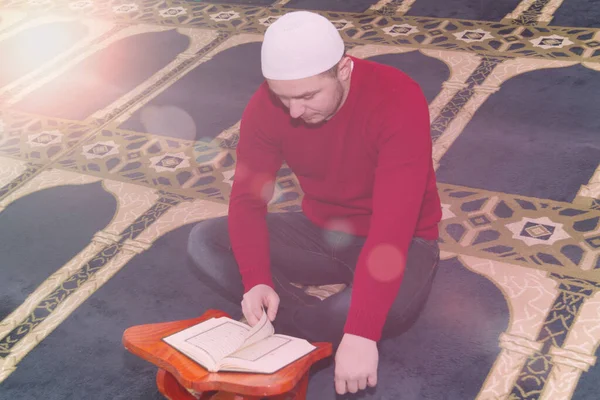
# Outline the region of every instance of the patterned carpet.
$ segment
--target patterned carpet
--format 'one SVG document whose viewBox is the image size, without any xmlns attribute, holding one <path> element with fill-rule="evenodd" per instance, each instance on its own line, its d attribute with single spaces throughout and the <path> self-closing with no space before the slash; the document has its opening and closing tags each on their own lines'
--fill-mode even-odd
<svg viewBox="0 0 600 400">
<path fill-rule="evenodd" d="M 376 399 L 589 400 L 598 399 L 600 319 L 600 1 L 568 0 L 437 1 L 433 0 L 261 0 L 217 1 L 150 0 L 0 0 L 0 399 L 158 399 L 153 367 L 126 352 L 120 342 L 123 331 L 131 325 L 196 317 L 208 308 L 220 308 L 239 318 L 240 310 L 213 294 L 185 263 L 185 241 L 195 222 L 225 214 L 234 168 L 240 116 L 248 99 L 260 83 L 260 41 L 267 26 L 283 13 L 299 8 L 318 10 L 334 22 L 347 44 L 349 54 L 397 66 L 420 83 L 429 101 L 435 163 L 444 213 L 441 229 L 442 266 L 424 315 L 405 336 L 381 343 L 380 383 L 360 398 Z M 294 174 L 283 165 L 270 207 L 273 212 L 298 211 L 302 193 Z M 316 372 L 309 385 L 309 399 L 335 399 L 331 365 Z M 340 287 L 306 287 L 307 292 L 323 298 Z"/>
</svg>

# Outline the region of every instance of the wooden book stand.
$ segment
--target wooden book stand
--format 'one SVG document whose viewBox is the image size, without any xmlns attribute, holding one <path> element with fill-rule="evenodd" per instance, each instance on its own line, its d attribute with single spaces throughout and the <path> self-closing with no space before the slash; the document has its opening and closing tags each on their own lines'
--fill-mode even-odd
<svg viewBox="0 0 600 400">
<path fill-rule="evenodd" d="M 201 366 L 167 344 L 161 339 L 167 336 L 213 317 L 230 317 L 226 313 L 215 310 L 209 310 L 200 317 L 187 320 L 136 326 L 127 329 L 123 336 L 123 344 L 128 351 L 154 364 L 159 368 L 156 379 L 159 391 L 169 400 L 256 400 L 266 398 L 280 400 L 304 400 L 306 396 L 309 370 L 314 363 L 332 354 L 332 344 L 323 342 L 311 343 L 318 348 L 309 354 L 273 374 L 253 374 L 233 372 L 225 372 L 211 373 Z"/>
</svg>

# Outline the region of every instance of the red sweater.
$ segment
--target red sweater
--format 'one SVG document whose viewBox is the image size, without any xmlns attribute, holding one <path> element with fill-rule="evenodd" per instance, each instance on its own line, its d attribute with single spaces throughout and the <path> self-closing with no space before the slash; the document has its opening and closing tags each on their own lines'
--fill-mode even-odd
<svg viewBox="0 0 600 400">
<path fill-rule="evenodd" d="M 258 284 L 274 285 L 270 274 L 269 239 L 265 218 L 275 175 L 285 160 L 297 177 L 304 193 L 302 208 L 307 217 L 320 227 L 348 226 L 347 232 L 367 238 L 357 262 L 353 284 L 352 298 L 344 332 L 379 340 L 388 313 L 402 282 L 407 252 L 413 236 L 434 240 L 438 238 L 438 223 L 441 218 L 441 209 L 433 166 L 428 105 L 420 87 L 399 69 L 353 57 L 354 66 L 349 94 L 342 108 L 326 123 L 316 128 L 293 123 L 287 111 L 263 83 L 253 96 L 242 116 L 240 138 L 237 150 L 237 162 L 229 209 L 229 229 L 232 248 L 237 261 L 246 291 Z"/>
</svg>

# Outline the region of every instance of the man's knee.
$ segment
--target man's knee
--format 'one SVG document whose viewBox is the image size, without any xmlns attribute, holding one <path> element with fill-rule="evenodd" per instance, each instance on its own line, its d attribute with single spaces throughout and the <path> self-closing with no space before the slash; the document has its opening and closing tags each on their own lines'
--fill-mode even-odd
<svg viewBox="0 0 600 400">
<path fill-rule="evenodd" d="M 224 250 L 229 248 L 229 242 L 227 232 L 227 223 L 226 219 L 220 218 L 205 220 L 196 224 L 192 229 L 188 238 L 187 249 L 188 254 L 197 265 L 203 264 L 203 260 L 211 257 L 215 253 L 223 252 Z"/>
<path fill-rule="evenodd" d="M 231 250 L 226 217 L 204 220 L 194 226 L 189 235 L 187 247 L 189 261 L 199 273 L 203 282 L 216 289 L 227 297 L 234 301 L 240 300 L 243 293 L 243 287 L 237 263 Z"/>
<path fill-rule="evenodd" d="M 225 264 L 230 264 L 233 257 L 230 247 L 226 218 L 215 218 L 200 222 L 193 227 L 188 238 L 187 249 L 188 257 L 195 267 L 213 279 L 227 278 L 220 275 L 224 272 Z M 216 274 L 218 270 L 221 274 Z"/>
<path fill-rule="evenodd" d="M 294 311 L 292 315 L 294 327 L 302 336 L 312 341 L 321 341 L 333 343 L 334 349 L 339 343 L 344 334 L 344 328 L 350 306 L 352 293 L 352 289 L 348 287 L 340 292 L 334 294 L 322 301 L 319 301 L 315 306 L 303 307 L 299 307 Z"/>
</svg>

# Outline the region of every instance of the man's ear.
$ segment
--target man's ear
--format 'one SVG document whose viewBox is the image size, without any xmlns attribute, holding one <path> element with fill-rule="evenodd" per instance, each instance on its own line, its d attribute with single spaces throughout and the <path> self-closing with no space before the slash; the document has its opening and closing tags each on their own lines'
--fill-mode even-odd
<svg viewBox="0 0 600 400">
<path fill-rule="evenodd" d="M 343 81 L 347 80 L 350 78 L 352 69 L 352 60 L 347 56 L 343 56 L 339 63 L 338 64 L 338 78 Z"/>
</svg>

